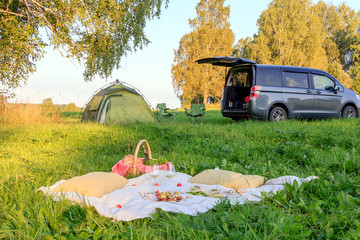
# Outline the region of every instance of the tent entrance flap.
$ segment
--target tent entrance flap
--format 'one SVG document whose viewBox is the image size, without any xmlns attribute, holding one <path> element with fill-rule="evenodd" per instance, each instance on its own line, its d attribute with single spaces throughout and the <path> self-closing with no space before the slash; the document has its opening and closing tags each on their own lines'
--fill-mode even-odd
<svg viewBox="0 0 360 240">
<path fill-rule="evenodd" d="M 153 118 L 153 114 L 151 110 L 147 112 L 145 102 L 135 94 L 131 92 L 124 92 L 124 94 L 119 96 L 120 95 L 113 95 L 108 97 L 105 101 L 106 107 L 102 111 L 102 117 L 104 123 L 125 122 L 137 122 L 135 121 L 144 122 L 151 121 Z M 106 115 L 103 117 L 104 113 Z"/>
<path fill-rule="evenodd" d="M 92 100 L 91 100 L 89 104 L 90 104 L 90 108 L 89 109 L 90 111 L 94 111 L 98 110 L 100 106 L 103 99 L 103 97 L 101 96 L 94 96 Z"/>
<path fill-rule="evenodd" d="M 106 114 L 108 110 L 109 100 L 110 99 L 107 99 L 104 104 L 104 107 L 101 113 L 101 117 L 100 118 L 99 123 L 104 123 L 105 121 Z"/>
</svg>

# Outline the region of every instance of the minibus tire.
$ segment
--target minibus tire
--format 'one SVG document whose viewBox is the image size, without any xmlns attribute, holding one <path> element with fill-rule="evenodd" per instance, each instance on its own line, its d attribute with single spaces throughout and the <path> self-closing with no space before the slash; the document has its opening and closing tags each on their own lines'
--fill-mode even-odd
<svg viewBox="0 0 360 240">
<path fill-rule="evenodd" d="M 357 112 L 355 108 L 349 105 L 350 106 L 346 106 L 343 110 L 341 116 L 344 118 L 356 118 L 357 116 Z"/>
<path fill-rule="evenodd" d="M 269 121 L 274 122 L 276 122 L 286 120 L 288 119 L 287 113 L 285 109 L 281 107 L 277 106 L 270 110 L 269 117 Z"/>
</svg>

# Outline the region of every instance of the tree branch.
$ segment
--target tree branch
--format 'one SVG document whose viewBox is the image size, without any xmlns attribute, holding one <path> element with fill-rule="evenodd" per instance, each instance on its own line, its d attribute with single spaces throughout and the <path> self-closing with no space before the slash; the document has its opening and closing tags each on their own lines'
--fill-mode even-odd
<svg viewBox="0 0 360 240">
<path fill-rule="evenodd" d="M 34 0 L 28 0 L 35 5 L 36 5 L 42 9 L 43 9 L 55 15 L 57 15 L 59 14 L 50 9 L 42 5 L 36 1 Z"/>
<path fill-rule="evenodd" d="M 25 15 L 12 12 L 4 10 L 0 10 L 0 13 L 8 14 L 17 16 L 22 17 L 27 17 Z"/>
</svg>

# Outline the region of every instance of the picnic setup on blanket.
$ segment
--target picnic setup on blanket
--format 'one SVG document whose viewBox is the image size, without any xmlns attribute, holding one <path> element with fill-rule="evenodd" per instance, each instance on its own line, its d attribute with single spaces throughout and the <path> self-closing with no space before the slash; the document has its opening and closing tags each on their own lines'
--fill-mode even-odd
<svg viewBox="0 0 360 240">
<path fill-rule="evenodd" d="M 262 193 L 275 193 L 285 188 L 285 184 L 293 184 L 296 180 L 299 185 L 318 178 L 314 176 L 303 178 L 292 176 L 283 176 L 265 181 L 264 177 L 256 175 L 247 175 L 219 169 L 206 169 L 193 177 L 189 175 L 175 171 L 174 163 L 168 162 L 160 165 L 154 164 L 146 165 L 146 159 L 152 159 L 150 146 L 146 140 L 142 140 L 137 144 L 134 156 L 128 155 L 113 166 L 112 172 L 93 172 L 66 180 L 61 180 L 48 187 L 41 187 L 37 190 L 52 198 L 56 201 L 66 199 L 75 203 L 84 204 L 94 207 L 100 215 L 119 221 L 129 221 L 149 217 L 159 209 L 166 211 L 191 215 L 195 215 L 206 212 L 214 207 L 224 199 L 228 199 L 231 204 L 244 204 L 248 202 L 259 202 L 262 198 Z M 138 158 L 138 152 L 143 143 L 147 146 L 143 148 L 146 158 Z M 137 177 L 129 179 L 125 177 L 137 175 L 142 174 Z"/>
</svg>

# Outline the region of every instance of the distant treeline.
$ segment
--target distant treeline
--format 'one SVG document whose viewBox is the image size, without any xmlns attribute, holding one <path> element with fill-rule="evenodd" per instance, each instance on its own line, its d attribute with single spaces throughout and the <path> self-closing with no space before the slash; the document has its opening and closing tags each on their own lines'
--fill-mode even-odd
<svg viewBox="0 0 360 240">
<path fill-rule="evenodd" d="M 54 108 L 62 112 L 75 112 L 82 111 L 82 108 L 76 106 L 75 103 L 70 103 L 68 104 L 53 104 Z M 38 107 L 40 108 L 44 105 L 41 103 L 42 104 L 26 103 L 6 103 L 7 105 L 12 106 L 22 107 L 25 108 L 30 106 L 34 107 Z"/>
</svg>

